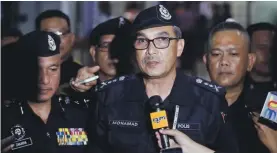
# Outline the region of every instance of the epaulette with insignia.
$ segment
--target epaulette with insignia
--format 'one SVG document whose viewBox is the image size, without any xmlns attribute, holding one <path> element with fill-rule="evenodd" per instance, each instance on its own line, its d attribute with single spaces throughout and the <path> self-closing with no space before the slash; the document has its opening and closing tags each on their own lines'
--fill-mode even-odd
<svg viewBox="0 0 277 153">
<path fill-rule="evenodd" d="M 194 77 L 196 78 L 192 78 L 196 81 L 194 81 L 196 85 L 197 85 L 214 93 L 219 94 L 224 94 L 226 93 L 225 88 L 222 87 L 211 82 L 204 80 L 200 78 Z"/>
<path fill-rule="evenodd" d="M 14 107 L 21 106 L 20 104 L 22 104 L 16 99 L 13 99 L 9 100 L 4 100 L 4 102 L 3 103 L 6 108 Z"/>
<path fill-rule="evenodd" d="M 71 105 L 75 106 L 74 105 L 78 108 L 87 108 L 89 107 L 90 99 L 83 98 L 75 99 L 71 97 L 63 95 L 59 95 L 58 98 L 58 100 L 62 108 L 68 106 L 73 106 Z"/>
<path fill-rule="evenodd" d="M 126 76 L 121 76 L 113 79 L 101 82 L 100 84 L 95 87 L 95 92 L 101 91 L 102 90 L 106 88 L 111 85 L 112 85 L 125 81 L 130 80 L 134 78 L 134 75 L 124 75 Z"/>
</svg>

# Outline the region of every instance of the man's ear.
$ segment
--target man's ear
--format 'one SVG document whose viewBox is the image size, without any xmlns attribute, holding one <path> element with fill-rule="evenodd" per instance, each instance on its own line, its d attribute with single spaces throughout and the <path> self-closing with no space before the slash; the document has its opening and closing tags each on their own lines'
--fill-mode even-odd
<svg viewBox="0 0 277 153">
<path fill-rule="evenodd" d="M 96 47 L 92 45 L 91 46 L 89 50 L 90 54 L 92 58 L 94 64 L 96 61 L 95 55 L 96 53 Z"/>
<path fill-rule="evenodd" d="M 70 35 L 70 41 L 72 45 L 73 46 L 75 42 L 75 35 L 76 34 L 72 33 Z"/>
<path fill-rule="evenodd" d="M 181 56 L 184 49 L 185 44 L 185 40 L 183 39 L 179 39 L 177 45 L 177 57 L 180 57 Z"/>
<path fill-rule="evenodd" d="M 254 53 L 248 53 L 248 63 L 247 70 L 249 73 L 252 69 L 256 61 L 256 54 Z"/>
</svg>

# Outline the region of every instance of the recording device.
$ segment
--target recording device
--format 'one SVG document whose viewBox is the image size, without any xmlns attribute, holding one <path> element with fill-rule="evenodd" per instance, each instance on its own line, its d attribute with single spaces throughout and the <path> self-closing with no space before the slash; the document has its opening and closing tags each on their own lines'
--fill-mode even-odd
<svg viewBox="0 0 277 153">
<path fill-rule="evenodd" d="M 275 130 L 277 130 L 277 91 L 271 91 L 270 93 L 269 91 L 266 99 L 261 113 L 258 122 L 259 122 Z"/>
<path fill-rule="evenodd" d="M 166 111 L 161 109 L 160 106 L 162 102 L 162 100 L 160 96 L 152 96 L 151 98 L 150 96 L 149 102 L 150 106 L 155 110 L 154 112 L 150 113 L 151 122 L 152 124 L 152 128 L 156 131 L 158 131 L 160 129 L 164 129 L 168 127 L 168 121 Z M 163 134 L 159 134 L 161 135 L 161 141 L 163 150 L 164 149 L 166 149 L 170 147 L 169 142 L 168 136 Z"/>
</svg>

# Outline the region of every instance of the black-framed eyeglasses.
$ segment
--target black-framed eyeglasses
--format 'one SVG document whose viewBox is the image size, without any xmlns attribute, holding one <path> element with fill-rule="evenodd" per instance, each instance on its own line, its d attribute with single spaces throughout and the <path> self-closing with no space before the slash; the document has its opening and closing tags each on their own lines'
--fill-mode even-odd
<svg viewBox="0 0 277 153">
<path fill-rule="evenodd" d="M 136 38 L 135 43 L 134 41 L 134 45 L 135 49 L 139 50 L 143 50 L 148 48 L 151 41 L 154 44 L 155 48 L 160 49 L 164 49 L 168 47 L 170 43 L 171 40 L 179 40 L 180 38 L 163 37 L 158 37 L 151 40 L 146 38 Z"/>
<path fill-rule="evenodd" d="M 108 51 L 108 50 L 110 46 L 111 42 L 106 42 L 102 43 L 95 46 L 101 51 Z"/>
</svg>

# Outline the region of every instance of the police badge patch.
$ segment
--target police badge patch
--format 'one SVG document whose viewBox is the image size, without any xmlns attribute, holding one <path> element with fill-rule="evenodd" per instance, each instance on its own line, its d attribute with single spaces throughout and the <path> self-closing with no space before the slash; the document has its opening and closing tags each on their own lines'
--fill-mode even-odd
<svg viewBox="0 0 277 153">
<path fill-rule="evenodd" d="M 26 135 L 25 131 L 23 127 L 20 125 L 18 124 L 14 126 L 11 129 L 12 136 L 13 134 L 15 137 L 15 142 L 13 144 L 15 145 L 10 149 L 14 150 L 25 147 L 29 146 L 33 144 L 32 141 L 32 139 L 30 137 L 28 138 L 23 139 Z"/>
</svg>

